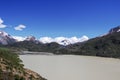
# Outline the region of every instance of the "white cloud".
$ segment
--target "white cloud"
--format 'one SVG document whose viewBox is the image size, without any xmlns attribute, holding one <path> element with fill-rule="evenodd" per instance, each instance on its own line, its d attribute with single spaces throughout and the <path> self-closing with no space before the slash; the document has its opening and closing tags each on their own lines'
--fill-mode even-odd
<svg viewBox="0 0 120 80">
<path fill-rule="evenodd" d="M 26 26 L 21 24 L 21 25 L 16 26 L 18 27 L 14 27 L 15 30 L 22 31 L 25 27 L 26 29 Z"/>
<path fill-rule="evenodd" d="M 18 41 L 24 41 L 26 38 L 27 37 L 15 36 L 11 36 Z"/>
<path fill-rule="evenodd" d="M 89 38 L 87 36 L 83 36 L 79 38 L 75 37 L 67 38 L 69 37 L 58 37 L 54 38 L 48 37 L 42 37 L 38 40 L 43 43 L 47 43 L 56 42 L 62 45 L 67 44 L 65 45 L 72 44 L 79 42 L 87 41 Z"/>
<path fill-rule="evenodd" d="M 0 28 L 3 28 L 8 27 L 2 23 L 4 22 L 0 17 Z"/>
</svg>

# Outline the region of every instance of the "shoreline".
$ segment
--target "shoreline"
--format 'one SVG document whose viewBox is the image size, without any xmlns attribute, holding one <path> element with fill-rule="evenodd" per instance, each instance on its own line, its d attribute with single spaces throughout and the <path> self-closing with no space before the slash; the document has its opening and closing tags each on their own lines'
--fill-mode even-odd
<svg viewBox="0 0 120 80">
<path fill-rule="evenodd" d="M 53 53 L 47 52 L 40 52 L 28 51 L 21 51 L 16 53 L 19 53 L 19 55 L 55 55 Z"/>
<path fill-rule="evenodd" d="M 67 54 L 62 55 L 58 55 L 52 54 L 53 55 L 40 54 L 21 54 L 18 56 L 46 56 L 59 57 L 63 56 L 64 57 L 72 57 L 72 56 L 76 57 L 80 57 L 81 59 L 81 57 L 92 58 L 97 59 L 95 58 L 100 59 L 112 60 L 116 60 L 120 61 L 120 59 L 118 58 L 107 57 L 95 56 L 82 55 L 73 55 L 71 54 L 67 55 L 69 54 L 65 55 Z"/>
<path fill-rule="evenodd" d="M 67 54 L 58 54 L 58 55 L 53 53 L 47 52 L 40 52 L 26 51 L 23 51 L 19 52 L 20 57 L 22 55 L 37 55 L 37 56 L 39 55 L 43 56 L 41 55 L 46 56 L 76 56 L 80 57 L 78 56 L 84 57 L 88 57 L 99 58 L 112 59 L 120 60 L 120 58 L 107 57 L 97 56 L 93 56 L 85 55 L 81 55 Z"/>
</svg>

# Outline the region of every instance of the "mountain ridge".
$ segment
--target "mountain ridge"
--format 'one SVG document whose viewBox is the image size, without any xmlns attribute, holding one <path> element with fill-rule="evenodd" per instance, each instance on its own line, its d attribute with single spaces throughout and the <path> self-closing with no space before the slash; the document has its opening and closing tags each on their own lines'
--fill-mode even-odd
<svg viewBox="0 0 120 80">
<path fill-rule="evenodd" d="M 111 28 L 110 31 L 106 35 L 90 39 L 88 41 L 81 43 L 77 43 L 72 45 L 68 45 L 66 48 L 62 48 L 55 53 L 58 54 L 68 54 L 83 55 L 96 56 L 107 57 L 120 58 L 120 33 L 119 31 L 120 27 L 118 26 L 113 28 L 112 29 L 112 34 L 111 32 Z"/>
</svg>

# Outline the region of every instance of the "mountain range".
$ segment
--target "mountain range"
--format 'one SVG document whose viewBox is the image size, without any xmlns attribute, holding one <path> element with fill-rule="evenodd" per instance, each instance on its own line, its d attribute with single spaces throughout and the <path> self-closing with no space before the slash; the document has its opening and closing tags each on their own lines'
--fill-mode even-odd
<svg viewBox="0 0 120 80">
<path fill-rule="evenodd" d="M 73 37 L 69 38 L 65 37 L 58 37 L 54 38 L 48 37 L 42 37 L 38 40 L 33 36 L 29 36 L 25 38 L 16 36 L 12 36 L 6 32 L 4 31 L 0 31 L 0 44 L 5 45 L 13 44 L 14 43 L 24 41 L 31 41 L 37 43 L 43 43 L 43 44 L 55 42 L 61 45 L 65 45 L 64 46 L 71 44 L 75 44 L 74 43 L 87 41 L 89 38 L 86 36 L 82 36 L 81 38 Z"/>
<path fill-rule="evenodd" d="M 13 49 L 13 50 L 17 50 L 19 51 L 23 50 L 28 51 L 45 52 L 51 52 L 55 54 L 67 54 L 84 55 L 95 56 L 110 57 L 119 58 L 120 56 L 120 26 L 116 26 L 118 27 L 115 27 L 111 29 L 107 32 L 107 34 L 93 38 L 88 40 L 88 38 L 84 37 L 83 42 L 78 41 L 80 42 L 71 43 L 69 40 L 65 39 L 59 42 L 63 43 L 62 44 L 61 46 L 61 44 L 57 42 L 52 42 L 46 43 L 39 41 L 41 40 L 36 40 L 35 37 L 31 36 L 27 37 L 24 41 L 18 41 L 11 37 L 11 36 L 4 32 L 1 32 L 1 39 L 0 41 L 2 41 L 2 37 L 4 41 L 5 40 L 6 40 L 5 42 L 0 42 L 0 43 L 5 45 L 1 45 L 1 46 Z M 7 42 L 8 44 L 4 43 Z M 9 40 L 10 38 L 10 42 Z"/>
</svg>

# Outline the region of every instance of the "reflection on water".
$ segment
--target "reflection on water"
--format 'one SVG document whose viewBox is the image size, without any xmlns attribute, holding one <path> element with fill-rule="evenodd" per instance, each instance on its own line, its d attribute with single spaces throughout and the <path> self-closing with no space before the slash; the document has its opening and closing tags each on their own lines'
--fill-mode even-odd
<svg viewBox="0 0 120 80">
<path fill-rule="evenodd" d="M 42 76 L 48 79 L 49 80 L 120 80 L 120 60 L 116 59 L 106 58 L 90 57 L 86 56 L 78 56 L 70 55 L 58 56 L 54 56 L 38 55 L 21 55 L 20 57 L 23 61 L 26 67 L 33 70 L 37 72 Z"/>
</svg>

